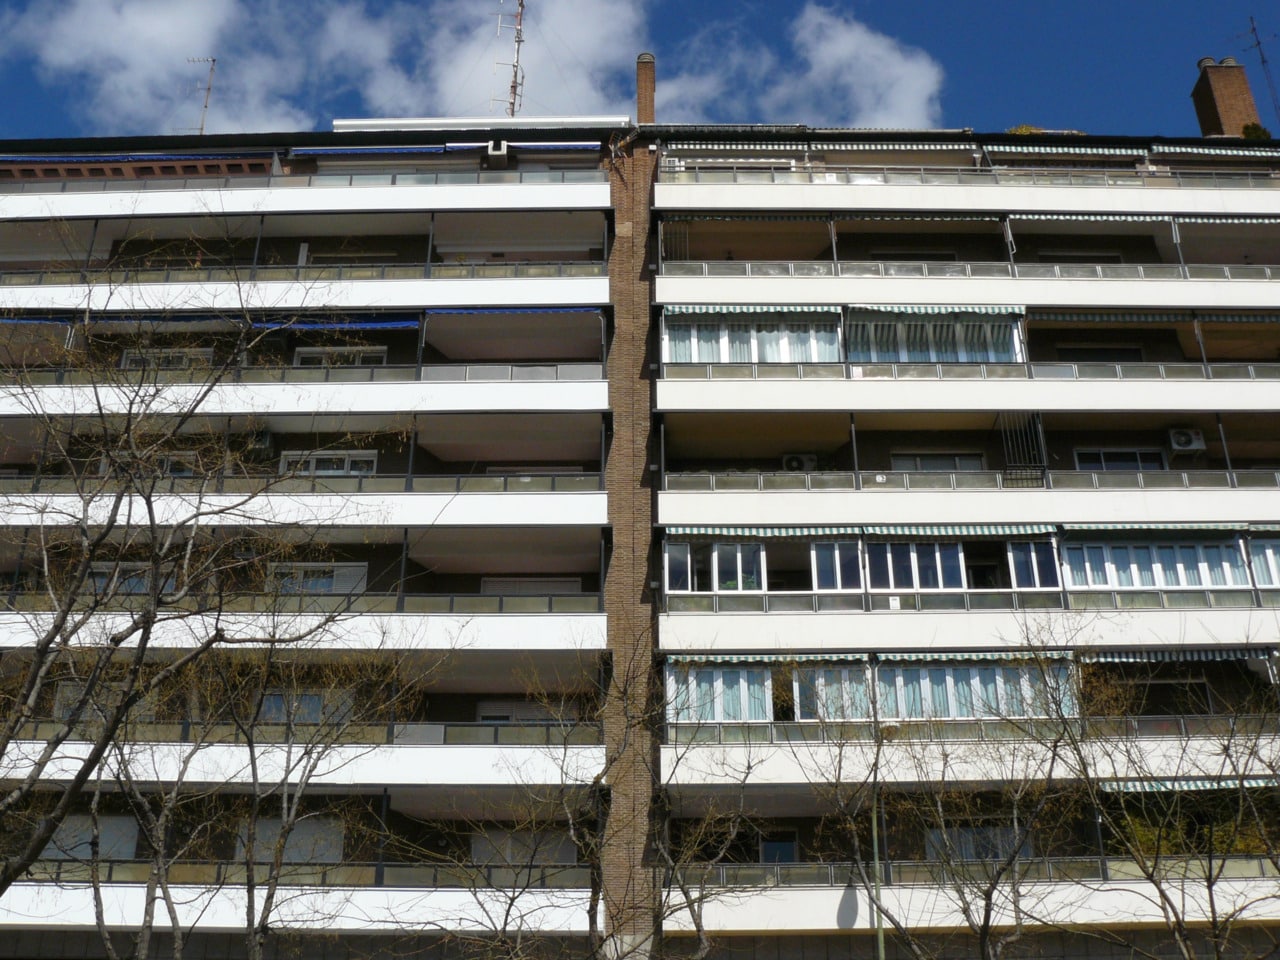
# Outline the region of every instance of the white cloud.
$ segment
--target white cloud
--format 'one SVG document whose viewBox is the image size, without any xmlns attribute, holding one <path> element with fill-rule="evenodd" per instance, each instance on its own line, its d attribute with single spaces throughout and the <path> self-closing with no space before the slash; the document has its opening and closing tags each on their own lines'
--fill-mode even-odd
<svg viewBox="0 0 1280 960">
<path fill-rule="evenodd" d="M 44 83 L 66 92 L 68 109 L 85 132 L 99 134 L 170 133 L 198 125 L 205 66 L 187 58 L 217 56 L 218 66 L 206 129 L 210 132 L 325 128 L 333 116 L 498 115 L 503 109 L 511 71 L 495 64 L 511 59 L 512 31 L 497 31 L 498 0 L 317 0 L 305 5 L 287 0 L 71 0 L 53 7 L 29 0 L 3 15 L 9 27 L 0 38 L 0 55 L 32 58 Z M 868 126 L 928 126 L 938 123 L 942 71 L 929 56 L 810 0 L 779 36 L 762 37 L 739 25 L 707 24 L 700 34 L 657 49 L 659 121 L 753 121 Z M 649 19 L 658 0 L 536 0 L 526 11 L 522 60 L 525 72 L 523 114 L 634 114 L 634 55 L 651 47 Z M 501 9 L 513 16 L 516 0 L 505 0 Z"/>
</svg>

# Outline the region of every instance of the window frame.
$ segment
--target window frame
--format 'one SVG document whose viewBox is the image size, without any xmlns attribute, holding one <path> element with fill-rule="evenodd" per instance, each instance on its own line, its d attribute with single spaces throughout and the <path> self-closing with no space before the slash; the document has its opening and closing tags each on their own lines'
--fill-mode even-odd
<svg viewBox="0 0 1280 960">
<path fill-rule="evenodd" d="M 279 475 L 313 478 L 322 477 L 356 477 L 375 476 L 377 471 L 378 450 L 349 450 L 315 451 L 289 450 L 282 452 L 279 463 Z M 323 459 L 338 459 L 343 458 L 343 467 L 338 470 L 317 470 L 316 462 Z M 367 463 L 371 466 L 368 471 L 356 471 L 353 467 L 356 462 Z M 305 464 L 305 469 L 298 467 Z"/>
<path fill-rule="evenodd" d="M 668 722 L 680 724 L 761 724 L 773 722 L 773 679 L 771 669 L 757 664 L 707 664 L 690 663 L 686 664 L 668 664 L 666 680 Z M 725 673 L 737 674 L 738 703 L 743 715 L 736 717 L 726 716 Z M 699 694 L 700 674 L 711 675 L 710 716 L 702 716 L 704 703 Z M 764 717 L 750 717 L 753 701 L 751 695 L 753 689 L 760 689 Z M 763 676 L 763 685 L 751 685 L 751 675 Z"/>
<path fill-rule="evenodd" d="M 863 593 L 865 584 L 864 561 L 862 540 L 818 540 L 810 543 L 811 584 L 813 593 L 833 594 L 838 593 Z M 824 587 L 819 585 L 819 547 L 832 546 L 832 569 L 837 585 L 833 587 Z M 846 563 L 845 555 L 848 548 L 853 548 L 853 566 L 858 582 L 851 586 L 845 583 Z"/>
<path fill-rule="evenodd" d="M 762 594 L 767 592 L 767 552 L 762 541 L 718 541 L 707 543 L 688 541 L 669 541 L 664 544 L 664 587 L 666 592 L 676 594 Z M 686 552 L 689 587 L 682 589 L 673 589 L 670 585 L 670 556 L 672 548 L 682 549 Z M 756 548 L 759 558 L 759 584 L 749 589 L 741 586 L 743 578 L 742 552 L 744 547 Z M 708 589 L 700 589 L 693 574 L 695 569 L 694 550 L 701 546 L 710 546 L 710 563 L 708 571 L 710 582 Z M 735 551 L 735 574 L 738 587 L 721 588 L 720 559 L 722 549 Z"/>
<path fill-rule="evenodd" d="M 212 367 L 214 363 L 214 349 L 210 347 L 156 347 L 154 348 L 131 348 L 123 351 L 120 363 L 120 370 L 136 372 L 146 370 L 186 370 L 201 366 Z M 171 357 L 180 358 L 184 361 L 180 363 L 157 362 Z"/>
<path fill-rule="evenodd" d="M 1157 591 L 1247 589 L 1252 586 L 1247 559 L 1239 540 L 1216 542 L 1194 542 L 1086 541 L 1064 544 L 1062 550 L 1062 581 L 1066 590 Z M 1139 551 L 1146 551 L 1150 557 L 1150 583 L 1142 582 L 1143 570 L 1139 563 Z M 1118 550 L 1128 552 L 1128 583 L 1124 583 L 1117 555 Z M 1169 553 L 1173 554 L 1177 583 L 1169 583 L 1164 560 Z M 1186 551 L 1194 551 L 1196 558 L 1195 582 L 1189 582 Z M 1105 582 L 1095 582 L 1095 558 L 1101 550 Z M 1219 549 L 1223 554 L 1216 567 L 1207 553 Z M 1083 573 L 1085 583 L 1077 583 L 1077 572 Z M 1084 562 L 1078 567 L 1072 561 L 1077 556 Z M 1221 582 L 1214 582 L 1215 568 L 1221 577 Z"/>
<path fill-rule="evenodd" d="M 672 321 L 664 318 L 662 343 L 664 363 L 729 364 L 842 364 L 845 350 L 842 322 L 839 315 L 813 311 L 816 315 L 831 316 L 830 320 L 789 321 L 785 318 L 774 321 L 778 329 L 779 345 L 779 360 L 761 360 L 760 336 L 762 323 L 748 321 L 723 319 L 716 321 L 704 318 Z M 673 328 L 687 328 L 689 332 L 689 360 L 672 360 Z M 731 331 L 739 327 L 747 329 L 748 358 L 741 360 L 732 359 Z M 699 327 L 717 327 L 715 358 L 704 358 L 699 355 L 704 340 L 699 335 Z M 818 333 L 819 328 L 829 329 L 835 333 L 834 353 L 830 358 L 821 358 L 823 342 Z M 804 329 L 807 358 L 792 357 L 793 330 L 798 331 Z M 780 317 L 801 316 L 805 314 L 780 314 Z M 754 314 L 758 317 L 766 314 Z"/>
<path fill-rule="evenodd" d="M 923 473 L 973 473 L 987 470 L 985 454 L 981 451 L 901 451 L 890 451 L 890 472 Z M 950 466 L 943 469 L 936 469 L 922 465 L 922 457 L 950 457 L 955 462 Z M 979 465 L 975 467 L 961 467 L 959 462 L 961 458 L 976 458 Z M 912 458 L 915 465 L 908 467 L 900 466 L 897 462 L 900 458 Z"/>
<path fill-rule="evenodd" d="M 892 363 L 897 364 L 922 363 L 1026 363 L 1026 354 L 1022 322 L 1018 319 L 997 320 L 991 317 L 976 318 L 982 315 L 950 314 L 950 320 L 939 319 L 942 315 L 926 315 L 880 312 L 864 315 L 855 311 L 850 316 L 843 334 L 848 362 L 852 364 Z M 907 329 L 908 325 L 924 325 L 929 357 L 913 358 L 911 342 Z M 981 328 L 985 349 L 980 351 L 969 350 L 970 342 L 962 332 L 964 327 Z M 938 339 L 936 327 L 951 326 L 955 353 L 954 359 L 947 356 L 949 349 Z M 1009 356 L 1000 356 L 994 329 L 1009 327 Z M 888 340 L 878 335 L 877 329 L 893 325 L 893 349 L 885 349 Z M 859 344 L 858 351 L 866 356 L 855 356 L 854 344 Z M 855 336 L 855 328 L 866 331 L 863 336 Z"/>
<path fill-rule="evenodd" d="M 1162 448 L 1154 446 L 1152 447 L 1078 447 L 1073 449 L 1073 460 L 1076 471 L 1103 472 L 1157 472 L 1169 470 L 1168 457 Z M 1107 466 L 1106 459 L 1108 454 L 1115 455 L 1119 454 L 1134 455 L 1139 463 L 1136 468 L 1125 466 Z M 1081 454 L 1097 454 L 1101 465 L 1100 467 L 1081 467 Z M 1148 457 L 1153 454 L 1159 457 L 1161 466 L 1157 467 L 1144 466 L 1141 461 L 1144 456 Z"/>
<path fill-rule="evenodd" d="M 1260 588 L 1273 588 L 1280 587 L 1280 539 L 1250 539 L 1248 556 L 1255 584 Z M 1266 578 L 1266 583 L 1259 574 L 1260 567 Z"/>
<path fill-rule="evenodd" d="M 303 368 L 319 369 L 333 367 L 374 367 L 387 365 L 388 348 L 384 346 L 371 345 L 364 346 L 340 347 L 336 346 L 324 347 L 296 347 L 293 354 L 292 367 Z M 355 362 L 334 362 L 343 356 L 358 357 Z M 376 362 L 365 362 L 365 355 L 377 357 Z M 309 363 L 305 361 L 313 358 L 322 362 Z"/>
<path fill-rule="evenodd" d="M 344 561 L 301 561 L 299 562 L 275 562 L 270 565 L 270 581 L 281 595 L 298 596 L 355 596 L 367 592 L 368 563 L 364 562 Z M 326 591 L 284 589 L 286 581 L 282 575 L 295 571 L 302 574 L 325 569 L 332 571 L 330 577 L 333 586 Z M 359 567 L 360 574 L 356 581 L 359 587 L 343 592 L 337 592 L 339 570 L 355 571 Z M 308 576 L 307 580 L 315 579 Z"/>
<path fill-rule="evenodd" d="M 969 590 L 967 582 L 963 541 L 899 540 L 888 540 L 874 539 L 866 541 L 865 546 L 867 591 L 875 593 L 963 593 Z M 896 583 L 895 561 L 893 547 L 902 545 L 909 549 L 913 583 L 906 585 Z M 934 563 L 939 586 L 921 586 L 920 546 L 927 546 L 934 548 Z M 875 586 L 872 576 L 872 561 L 873 547 L 885 546 L 885 562 L 891 586 Z M 941 548 L 956 548 L 960 583 L 957 587 L 944 585 L 946 569 Z"/>
<path fill-rule="evenodd" d="M 898 661 L 882 662 L 875 665 L 873 687 L 877 717 L 880 721 L 958 721 L 1054 719 L 1058 714 L 1036 709 L 1037 704 L 1059 704 L 1061 715 L 1078 716 L 1078 701 L 1075 695 L 1072 669 L 1066 661 L 1053 660 L 1045 667 L 1038 662 L 1012 661 Z M 989 700 L 985 673 L 989 675 L 996 701 Z M 893 704 L 884 696 L 887 679 L 893 689 Z M 908 712 L 907 705 L 919 703 L 920 712 Z M 908 693 L 909 685 L 918 688 L 914 696 Z"/>
</svg>

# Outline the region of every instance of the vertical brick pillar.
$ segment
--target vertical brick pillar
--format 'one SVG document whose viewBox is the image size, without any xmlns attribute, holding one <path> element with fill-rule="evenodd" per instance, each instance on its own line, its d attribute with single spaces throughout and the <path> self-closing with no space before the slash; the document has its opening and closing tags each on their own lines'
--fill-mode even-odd
<svg viewBox="0 0 1280 960">
<path fill-rule="evenodd" d="M 652 715 L 656 618 L 649 583 L 654 498 L 651 449 L 652 397 L 650 310 L 651 294 L 649 235 L 651 186 L 657 157 L 642 140 L 620 147 L 610 164 L 615 233 L 609 260 L 610 293 L 614 309 L 614 330 L 607 367 L 613 432 L 605 474 L 613 548 L 603 591 L 613 675 L 604 706 L 604 728 L 611 799 L 602 860 L 606 933 L 614 956 L 643 960 L 653 945 L 658 902 L 649 842 L 658 758 Z"/>
<path fill-rule="evenodd" d="M 1202 136 L 1242 137 L 1245 125 L 1259 124 L 1259 116 L 1244 67 L 1230 56 L 1216 64 L 1211 57 L 1199 61 L 1200 74 L 1191 94 Z"/>
<path fill-rule="evenodd" d="M 642 125 L 655 123 L 656 73 L 656 61 L 652 53 L 641 53 L 637 58 L 636 66 L 637 110 L 637 123 Z"/>
</svg>

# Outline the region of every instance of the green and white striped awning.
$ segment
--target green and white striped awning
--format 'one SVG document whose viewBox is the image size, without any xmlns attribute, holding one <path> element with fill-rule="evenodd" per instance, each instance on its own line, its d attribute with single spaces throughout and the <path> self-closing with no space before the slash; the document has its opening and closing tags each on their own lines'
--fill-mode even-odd
<svg viewBox="0 0 1280 960">
<path fill-rule="evenodd" d="M 1005 651 L 931 652 L 926 651 L 882 653 L 877 656 L 881 662 L 986 662 L 990 661 L 1023 662 L 1051 659 L 1055 660 L 1070 659 L 1072 655 L 1068 650 L 1030 650 L 1022 649 Z"/>
<path fill-rule="evenodd" d="M 1280 522 L 1260 522 L 1256 523 L 1251 523 L 1247 526 L 1250 532 L 1264 532 L 1271 533 L 1280 532 Z"/>
<path fill-rule="evenodd" d="M 834 653 L 797 653 L 771 653 L 767 654 L 753 653 L 707 654 L 695 653 L 666 655 L 667 663 L 708 664 L 802 663 L 833 662 L 866 662 L 869 654 L 862 652 Z"/>
<path fill-rule="evenodd" d="M 1235 531 L 1246 525 L 1237 523 L 1187 522 L 1129 521 L 1125 522 L 1068 523 L 1062 524 L 1064 531 L 1096 531 L 1103 532 L 1122 531 L 1131 532 L 1154 531 Z"/>
<path fill-rule="evenodd" d="M 1028 524 L 940 524 L 932 525 L 912 524 L 890 525 L 867 525 L 862 528 L 868 536 L 918 538 L 987 538 L 1052 534 L 1057 530 L 1054 524 Z"/>
<path fill-rule="evenodd" d="M 1206 216 L 1202 215 L 1190 216 L 1177 215 L 1173 218 L 1180 224 L 1211 224 L 1234 225 L 1248 224 L 1273 225 L 1280 222 L 1280 217 L 1268 216 Z"/>
<path fill-rule="evenodd" d="M 1280 778 L 1272 777 L 1225 777 L 1223 778 L 1204 778 L 1169 780 L 1121 780 L 1103 781 L 1098 784 L 1100 791 L 1112 793 L 1141 793 L 1207 791 L 1212 790 L 1256 789 L 1280 786 Z"/>
<path fill-rule="evenodd" d="M 1237 661 L 1252 659 L 1268 659 L 1276 655 L 1275 647 L 1246 647 L 1174 648 L 1152 648 L 1121 650 L 1081 650 L 1080 659 L 1085 662 L 1096 663 L 1160 663 L 1183 662 L 1214 662 Z"/>
<path fill-rule="evenodd" d="M 771 527 L 741 526 L 737 527 L 723 526 L 667 526 L 666 530 L 667 536 L 697 536 L 714 537 L 719 536 L 741 538 L 801 538 L 835 536 L 858 536 L 863 529 L 858 526 L 811 526 Z"/>
<path fill-rule="evenodd" d="M 696 304 L 667 305 L 663 309 L 665 315 L 763 314 L 768 313 L 829 313 L 842 314 L 843 307 L 835 305 L 732 305 L 714 304 L 710 305 Z"/>
<path fill-rule="evenodd" d="M 761 141 L 757 142 L 737 141 L 674 141 L 663 145 L 664 152 L 711 151 L 741 151 L 749 154 L 753 152 L 804 152 L 809 146 L 807 139 L 798 141 Z"/>
<path fill-rule="evenodd" d="M 676 215 L 662 217 L 662 223 L 719 222 L 803 222 L 826 223 L 829 219 L 828 215 L 802 214 L 703 214 L 699 215 Z"/>
<path fill-rule="evenodd" d="M 1033 322 L 1089 322 L 1112 323 L 1189 323 L 1196 319 L 1203 323 L 1269 323 L 1280 322 L 1280 313 L 1264 313 L 1252 314 L 1231 312 L 1183 311 L 1176 312 L 1092 311 L 1032 310 L 1028 319 Z"/>
<path fill-rule="evenodd" d="M 1001 216 L 986 214 L 942 214 L 938 215 L 928 214 L 886 214 L 853 212 L 837 214 L 834 219 L 838 222 L 863 221 L 876 222 L 1000 222 Z"/>
<path fill-rule="evenodd" d="M 1191 145 L 1181 145 L 1156 143 L 1150 146 L 1151 153 L 1170 153 L 1212 156 L 1252 157 L 1263 159 L 1280 157 L 1280 149 L 1255 147 L 1218 147 Z"/>
<path fill-rule="evenodd" d="M 1114 222 L 1150 223 L 1155 222 L 1168 222 L 1173 218 L 1168 215 L 1122 214 L 1063 214 L 1041 213 L 1009 213 L 1009 220 L 1040 221 Z"/>
<path fill-rule="evenodd" d="M 1068 145 L 1022 144 L 1002 143 L 985 145 L 987 152 L 1055 155 L 1053 154 L 1080 156 L 1108 156 L 1141 157 L 1146 155 L 1147 151 L 1145 147 L 1115 147 Z"/>
<path fill-rule="evenodd" d="M 976 150 L 978 145 L 974 142 L 930 142 L 886 141 L 861 143 L 857 142 L 821 142 L 815 141 L 810 144 L 813 151 L 850 150 L 905 151 L 935 151 Z"/>
<path fill-rule="evenodd" d="M 950 305 L 894 305 L 872 304 L 851 304 L 850 309 L 856 311 L 913 315 L 974 314 L 988 316 L 1022 316 L 1026 311 L 1026 307 L 1018 305 L 984 305 L 972 304 Z"/>
</svg>

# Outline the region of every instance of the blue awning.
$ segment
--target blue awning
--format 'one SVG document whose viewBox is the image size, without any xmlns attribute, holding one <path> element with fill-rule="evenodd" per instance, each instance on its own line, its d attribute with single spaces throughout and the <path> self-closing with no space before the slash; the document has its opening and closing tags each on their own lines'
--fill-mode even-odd
<svg viewBox="0 0 1280 960">
<path fill-rule="evenodd" d="M 410 147 L 333 147 L 295 148 L 290 151 L 290 155 L 299 157 L 312 156 L 342 156 L 346 155 L 365 156 L 393 155 L 434 154 L 445 153 L 445 147 L 438 145 L 421 145 Z"/>
</svg>

